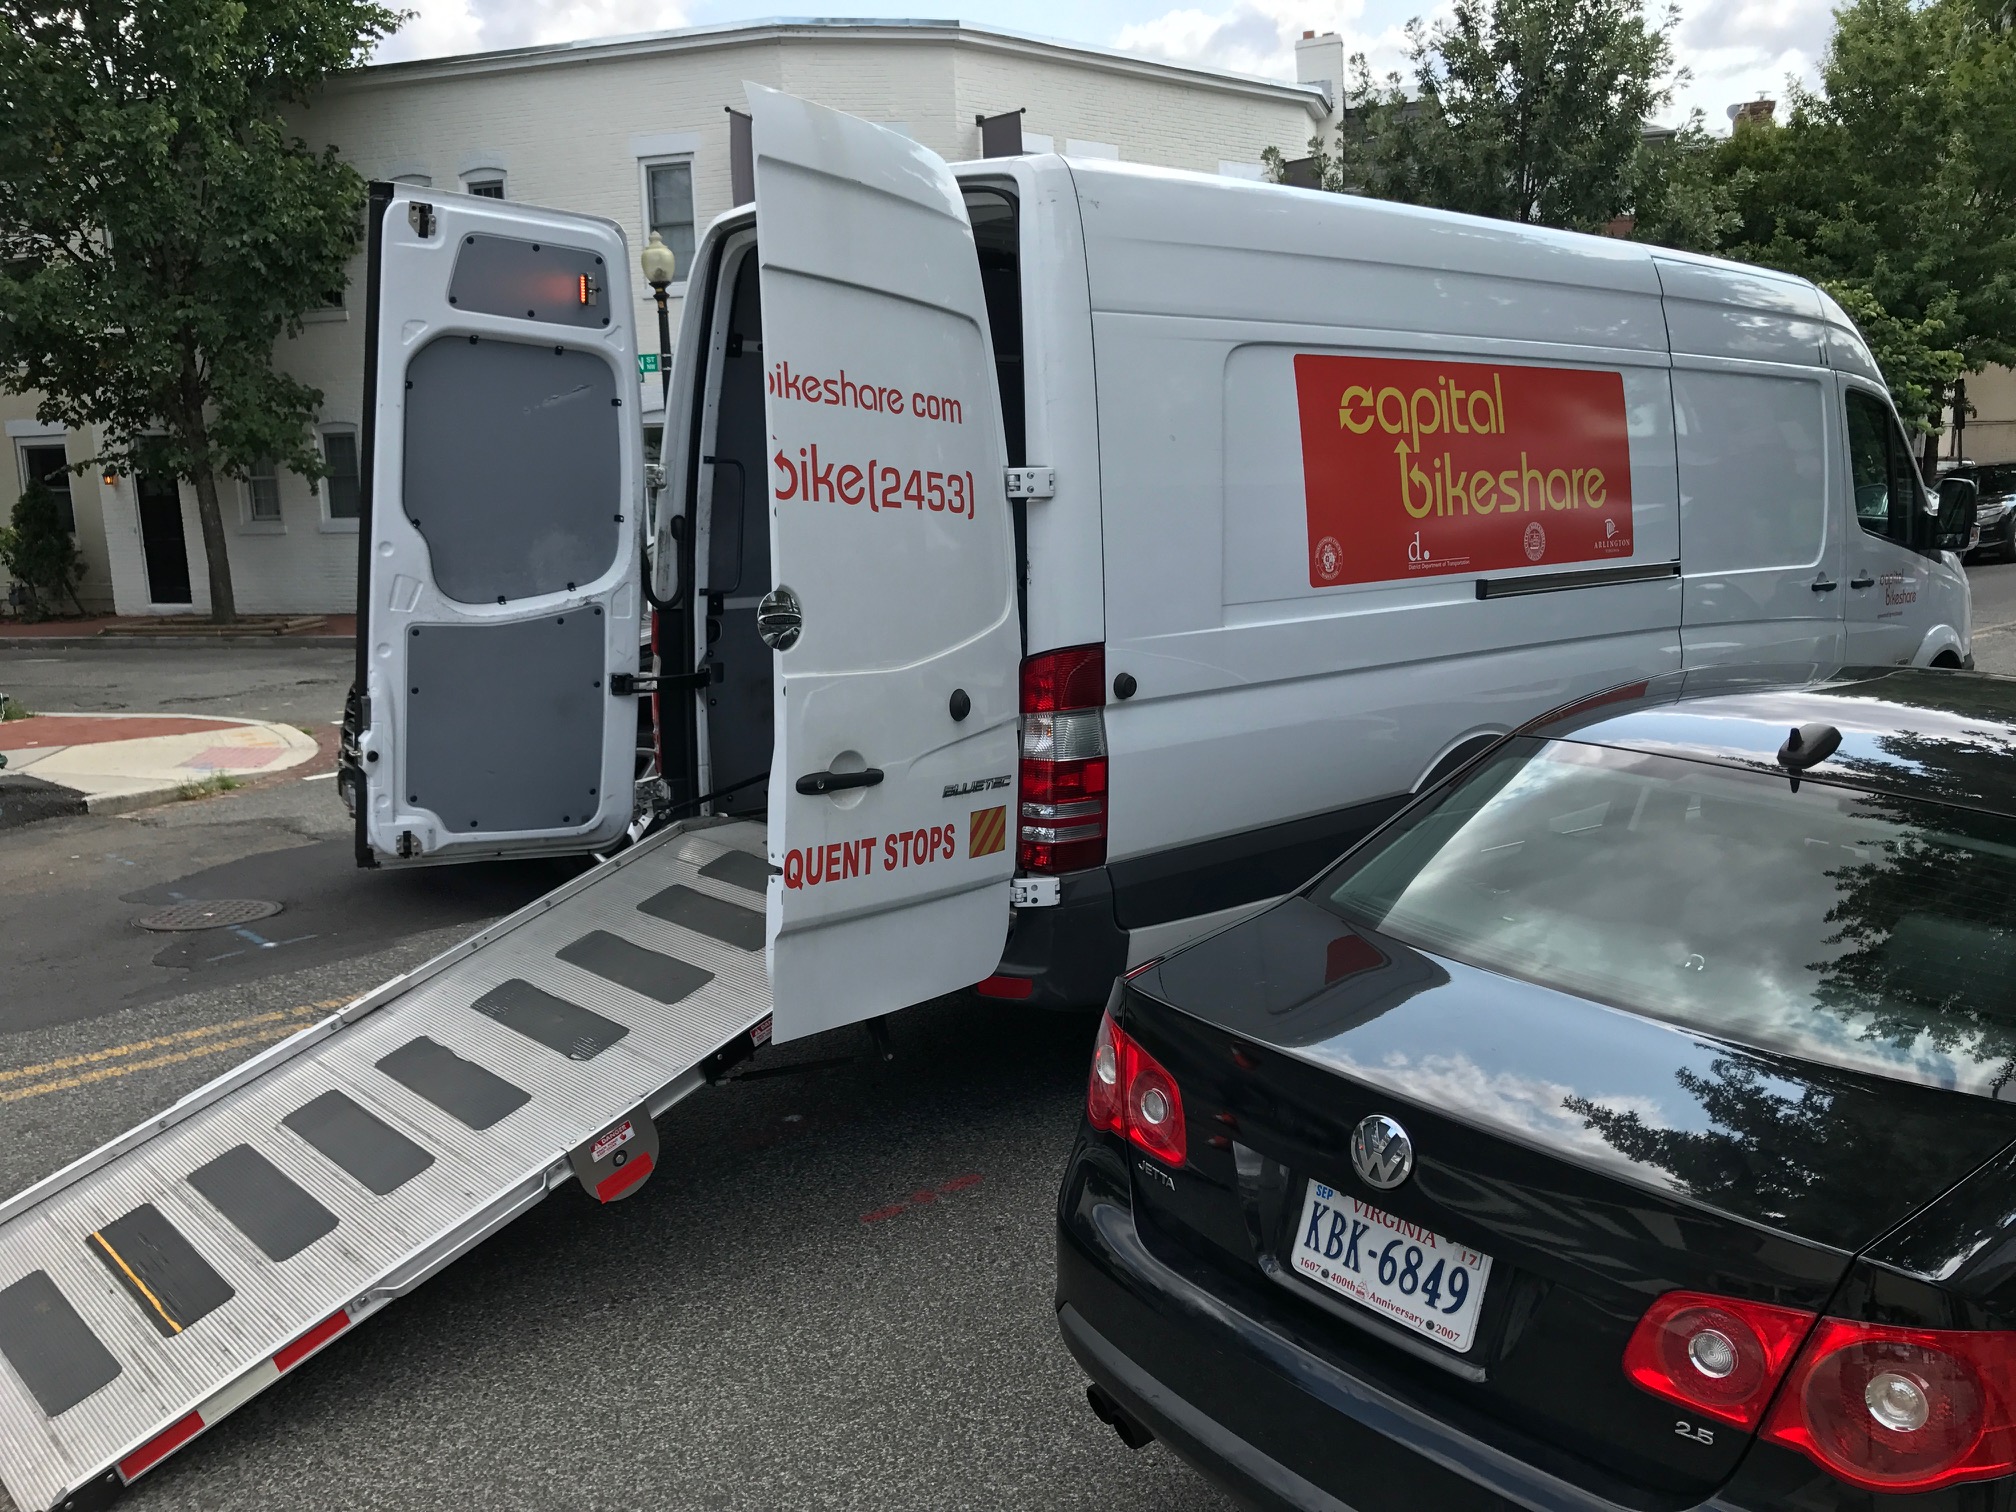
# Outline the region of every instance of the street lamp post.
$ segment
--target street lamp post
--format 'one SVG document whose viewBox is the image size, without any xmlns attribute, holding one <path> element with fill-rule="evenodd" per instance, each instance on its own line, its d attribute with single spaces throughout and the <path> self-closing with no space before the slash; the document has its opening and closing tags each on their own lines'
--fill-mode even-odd
<svg viewBox="0 0 2016 1512">
<path fill-rule="evenodd" d="M 659 367 L 661 378 L 661 405 L 665 403 L 669 395 L 671 348 L 667 290 L 676 273 L 675 256 L 654 230 L 640 256 L 644 276 L 653 289 L 657 309 L 659 340 Z"/>
</svg>

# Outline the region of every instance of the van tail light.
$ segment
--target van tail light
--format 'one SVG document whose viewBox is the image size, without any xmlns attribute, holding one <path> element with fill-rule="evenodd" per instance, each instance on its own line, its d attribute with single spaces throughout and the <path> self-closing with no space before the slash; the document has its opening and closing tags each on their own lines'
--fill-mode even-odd
<svg viewBox="0 0 2016 1512">
<path fill-rule="evenodd" d="M 1804 1454 L 1834 1476 L 1857 1487 L 1890 1493 L 1926 1491 L 1958 1483 L 2000 1477 L 2016 1471 L 2016 1332 L 1908 1329 L 1827 1317 L 1821 1320 L 1801 1352 L 1763 1428 L 1763 1438 Z"/>
<path fill-rule="evenodd" d="M 1180 1090 L 1170 1074 L 1115 1023 L 1110 1015 L 1103 1015 L 1096 1040 L 1087 1096 L 1087 1118 L 1096 1130 L 1124 1135 L 1130 1142 L 1167 1163 L 1177 1166 L 1185 1164 L 1186 1130 Z"/>
<path fill-rule="evenodd" d="M 1755 1428 L 1793 1356 L 1817 1316 L 1811 1312 L 1696 1292 L 1676 1291 L 1660 1296 L 1641 1318 L 1624 1352 L 1624 1372 L 1638 1387 L 1704 1415 L 1747 1429 Z"/>
<path fill-rule="evenodd" d="M 1053 874 L 1103 866 L 1106 856 L 1107 752 L 1103 716 L 1105 685 L 1103 645 L 1090 645 L 1051 651 L 1027 658 L 1021 667 L 1020 696 L 1022 739 L 1019 779 L 1019 838 L 1017 864 L 1022 871 Z"/>
</svg>

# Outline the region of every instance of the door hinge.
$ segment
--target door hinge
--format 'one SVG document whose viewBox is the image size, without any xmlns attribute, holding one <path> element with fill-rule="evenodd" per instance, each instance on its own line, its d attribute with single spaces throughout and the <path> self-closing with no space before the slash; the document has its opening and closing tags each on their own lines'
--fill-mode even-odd
<svg viewBox="0 0 2016 1512">
<path fill-rule="evenodd" d="M 1011 880 L 1011 906 L 1019 908 L 1054 907 L 1061 903 L 1061 879 L 1054 877 L 1016 877 Z"/>
<path fill-rule="evenodd" d="M 1007 497 L 1012 500 L 1048 499 L 1054 497 L 1056 482 L 1056 470 L 1052 467 L 1021 467 L 1004 469 L 1004 475 Z"/>
<path fill-rule="evenodd" d="M 715 679 L 708 668 L 685 674 L 639 674 L 619 673 L 610 675 L 609 685 L 612 696 L 636 696 L 682 690 L 698 690 L 706 687 Z"/>
</svg>

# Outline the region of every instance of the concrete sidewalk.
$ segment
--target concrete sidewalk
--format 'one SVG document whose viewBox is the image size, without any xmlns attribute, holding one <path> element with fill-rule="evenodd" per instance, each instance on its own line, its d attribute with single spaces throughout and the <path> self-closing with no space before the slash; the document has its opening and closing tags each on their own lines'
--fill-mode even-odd
<svg viewBox="0 0 2016 1512">
<path fill-rule="evenodd" d="M 212 625 L 206 616 L 191 615 L 55 619 L 33 623 L 0 619 L 0 649 L 76 649 L 90 647 L 179 647 L 197 645 L 352 646 L 357 618 L 352 614 L 288 616 L 247 616 L 228 628 Z"/>
<path fill-rule="evenodd" d="M 0 829 L 65 812 L 120 813 L 195 795 L 206 782 L 222 777 L 245 779 L 283 771 L 316 758 L 317 740 L 293 726 L 265 721 L 184 715 L 48 714 L 0 723 L 0 753 L 7 761 L 0 775 Z"/>
</svg>

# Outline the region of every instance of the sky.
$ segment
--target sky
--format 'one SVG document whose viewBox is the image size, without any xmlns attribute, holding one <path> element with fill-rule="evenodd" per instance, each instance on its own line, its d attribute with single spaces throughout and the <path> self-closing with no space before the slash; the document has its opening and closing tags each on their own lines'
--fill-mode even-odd
<svg viewBox="0 0 2016 1512">
<path fill-rule="evenodd" d="M 1402 64 L 1406 22 L 1447 12 L 1449 0 L 1229 0 L 1171 7 L 1156 0 L 970 0 L 901 9 L 850 0 L 843 14 L 854 17 L 927 15 L 1277 78 L 1294 79 L 1293 41 L 1305 30 L 1340 32 L 1347 54 L 1363 51 L 1379 74 Z M 1698 107 L 1712 130 L 1726 130 L 1728 106 L 1761 95 L 1782 99 L 1788 75 L 1810 83 L 1831 24 L 1832 0 L 1683 0 L 1675 41 L 1677 61 L 1691 73 L 1662 119 L 1676 125 Z M 377 54 L 382 61 L 465 53 L 540 43 L 821 12 L 780 10 L 779 0 L 404 0 L 418 15 Z"/>
</svg>

